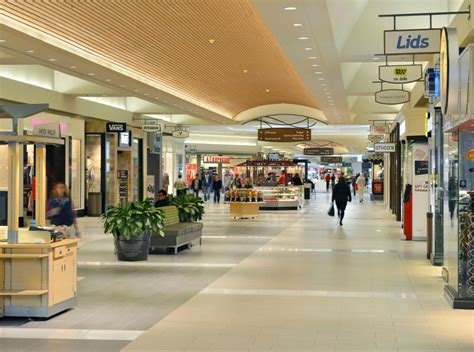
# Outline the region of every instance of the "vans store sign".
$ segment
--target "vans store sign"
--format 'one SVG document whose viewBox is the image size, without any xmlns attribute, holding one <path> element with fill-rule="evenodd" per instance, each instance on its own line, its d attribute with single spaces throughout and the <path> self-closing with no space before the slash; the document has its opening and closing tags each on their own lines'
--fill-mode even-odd
<svg viewBox="0 0 474 352">
<path fill-rule="evenodd" d="M 384 54 L 388 55 L 395 54 L 418 54 L 439 53 L 440 45 L 440 41 L 441 29 L 419 29 L 417 30 L 392 30 L 384 32 Z"/>
</svg>

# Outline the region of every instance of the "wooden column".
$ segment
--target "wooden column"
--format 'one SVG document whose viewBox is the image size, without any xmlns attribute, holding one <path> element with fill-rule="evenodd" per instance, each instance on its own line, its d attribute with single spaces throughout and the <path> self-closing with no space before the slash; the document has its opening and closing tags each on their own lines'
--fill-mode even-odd
<svg viewBox="0 0 474 352">
<path fill-rule="evenodd" d="M 18 243 L 19 215 L 19 202 L 21 197 L 19 180 L 20 174 L 20 146 L 18 142 L 9 142 L 8 147 L 9 159 L 8 166 L 9 170 L 8 191 L 8 218 L 7 222 L 8 228 L 8 243 Z"/>
<path fill-rule="evenodd" d="M 36 145 L 35 157 L 36 171 L 35 170 L 36 182 L 36 188 L 35 217 L 36 223 L 41 226 L 46 226 L 46 212 L 47 192 L 46 187 L 47 183 L 46 176 L 46 147 L 43 143 L 43 145 Z"/>
</svg>

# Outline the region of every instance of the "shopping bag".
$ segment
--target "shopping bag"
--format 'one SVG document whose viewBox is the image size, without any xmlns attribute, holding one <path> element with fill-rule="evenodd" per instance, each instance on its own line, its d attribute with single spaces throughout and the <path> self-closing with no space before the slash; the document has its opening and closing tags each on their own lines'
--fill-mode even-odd
<svg viewBox="0 0 474 352">
<path fill-rule="evenodd" d="M 354 187 L 357 192 L 358 190 L 358 185 L 356 184 L 354 184 Z"/>
<path fill-rule="evenodd" d="M 334 204 L 331 204 L 331 207 L 329 208 L 328 215 L 331 216 L 335 216 L 335 213 Z"/>
</svg>

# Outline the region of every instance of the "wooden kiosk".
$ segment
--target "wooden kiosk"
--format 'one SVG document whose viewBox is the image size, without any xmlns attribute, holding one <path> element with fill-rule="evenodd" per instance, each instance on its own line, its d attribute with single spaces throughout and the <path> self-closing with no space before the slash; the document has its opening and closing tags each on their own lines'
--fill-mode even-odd
<svg viewBox="0 0 474 352">
<path fill-rule="evenodd" d="M 58 135 L 50 137 L 54 132 L 46 130 L 45 135 L 24 135 L 18 132 L 18 119 L 27 117 L 48 109 L 48 104 L 13 104 L 0 106 L 0 118 L 12 118 L 12 132 L 6 132 L 0 133 L 0 143 L 8 144 L 8 169 L 9 173 L 8 188 L 8 212 L 7 227 L 0 229 L 0 316 L 47 318 L 60 312 L 73 307 L 76 303 L 77 289 L 77 239 L 66 239 L 55 242 L 51 242 L 51 235 L 49 231 L 30 231 L 25 228 L 19 228 L 19 200 L 22 193 L 22 186 L 20 182 L 20 174 L 23 169 L 23 159 L 21 153 L 22 144 L 33 142 L 36 146 L 36 180 L 37 188 L 36 217 L 37 225 L 42 226 L 46 225 L 46 144 L 64 144 L 64 140 Z"/>
</svg>

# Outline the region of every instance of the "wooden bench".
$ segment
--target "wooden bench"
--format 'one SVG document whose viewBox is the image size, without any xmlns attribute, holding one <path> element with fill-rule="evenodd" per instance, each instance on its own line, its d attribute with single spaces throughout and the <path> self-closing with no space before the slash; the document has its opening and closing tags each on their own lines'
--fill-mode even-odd
<svg viewBox="0 0 474 352">
<path fill-rule="evenodd" d="M 176 206 L 165 206 L 165 207 L 158 208 L 164 212 L 164 229 L 163 227 L 164 236 L 163 237 L 157 234 L 151 235 L 150 253 L 152 253 L 158 248 L 174 248 L 174 254 L 178 254 L 178 248 L 185 245 L 191 248 L 192 241 L 199 239 L 199 244 L 202 245 L 202 234 L 203 224 L 199 222 L 189 223 L 179 221 L 179 212 Z"/>
</svg>

